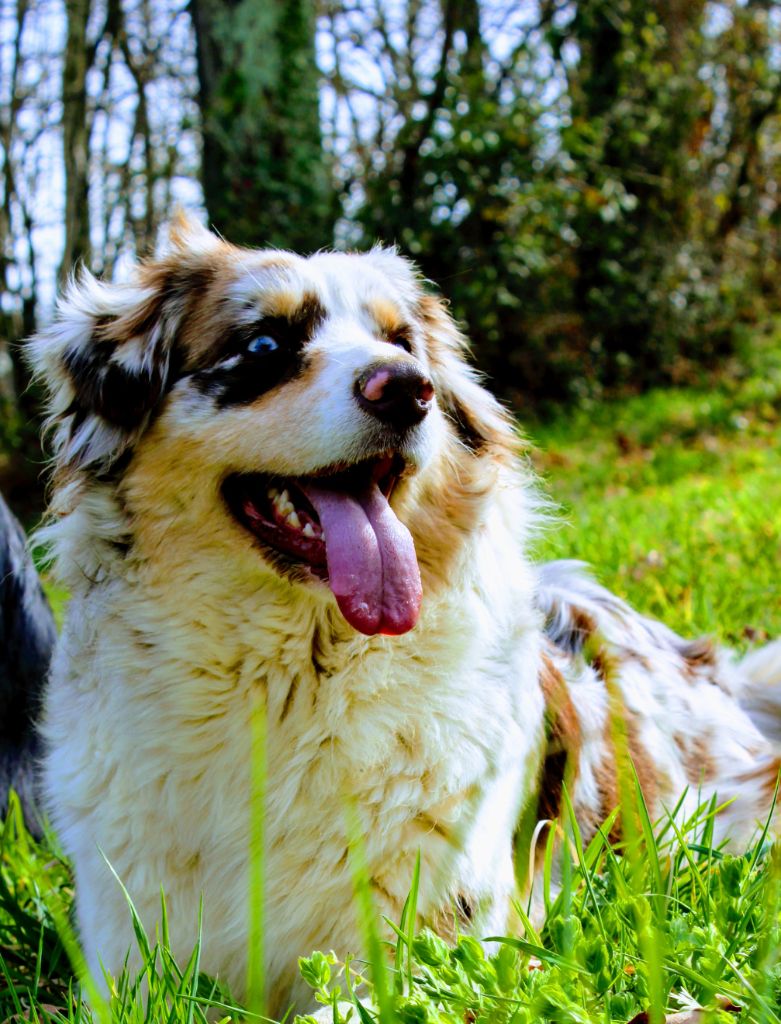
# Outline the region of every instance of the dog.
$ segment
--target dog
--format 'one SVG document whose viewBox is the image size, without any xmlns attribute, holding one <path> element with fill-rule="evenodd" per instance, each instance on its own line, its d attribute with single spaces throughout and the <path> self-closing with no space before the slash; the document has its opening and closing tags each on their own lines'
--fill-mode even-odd
<svg viewBox="0 0 781 1024">
<path fill-rule="evenodd" d="M 487 935 L 511 930 L 519 819 L 555 820 L 566 780 L 585 841 L 618 804 L 615 707 L 651 814 L 676 806 L 684 816 L 714 795 L 733 802 L 718 817 L 716 839 L 746 844 L 770 809 L 779 769 L 781 648 L 774 644 L 743 662 L 705 642 L 688 642 L 630 609 L 571 562 L 534 567 L 526 547 L 545 512 L 513 422 L 469 366 L 465 341 L 443 303 L 396 252 L 294 254 L 234 247 L 180 218 L 166 249 L 138 268 L 130 284 L 102 284 L 85 273 L 69 287 L 52 325 L 30 344 L 31 361 L 47 388 L 54 463 L 50 518 L 42 533 L 72 599 L 52 663 L 41 730 L 45 743 L 44 783 L 48 811 L 75 869 L 78 926 L 93 974 L 138 962 L 121 879 L 150 935 L 160 923 L 160 886 L 165 892 L 172 951 L 185 960 L 194 946 L 203 899 L 201 967 L 244 996 L 249 946 L 254 721 L 265 729 L 264 967 L 271 1014 L 309 1003 L 295 961 L 315 948 L 360 951 L 345 805 L 353 805 L 361 825 L 363 852 L 378 910 L 398 921 L 420 850 L 419 917 L 447 938 L 457 929 Z"/>
<path fill-rule="evenodd" d="M 40 739 L 34 724 L 40 713 L 41 695 L 56 637 L 54 618 L 27 548 L 23 528 L 0 496 L 0 819 L 7 814 L 9 790 L 14 789 L 27 828 L 38 837 L 42 834 L 39 806 L 36 766 L 41 756 Z"/>
</svg>

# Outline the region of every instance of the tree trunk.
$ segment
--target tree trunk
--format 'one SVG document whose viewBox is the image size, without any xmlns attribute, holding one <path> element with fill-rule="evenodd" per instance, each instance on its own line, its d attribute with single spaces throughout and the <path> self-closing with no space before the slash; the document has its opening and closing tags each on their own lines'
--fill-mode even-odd
<svg viewBox="0 0 781 1024">
<path fill-rule="evenodd" d="M 214 227 L 236 244 L 271 245 L 310 251 L 331 243 L 335 208 L 320 132 L 317 68 L 314 43 L 315 20 L 312 0 L 192 0 L 191 9 L 196 33 L 200 104 L 203 121 L 202 179 L 207 210 Z"/>
<path fill-rule="evenodd" d="M 90 262 L 90 243 L 88 189 L 89 148 L 89 129 L 87 121 L 87 105 L 86 78 L 89 67 L 87 37 L 87 27 L 90 11 L 90 0 L 66 0 L 68 27 L 63 69 L 63 142 L 66 191 L 65 214 L 65 243 L 59 276 L 62 283 L 78 261 Z"/>
</svg>

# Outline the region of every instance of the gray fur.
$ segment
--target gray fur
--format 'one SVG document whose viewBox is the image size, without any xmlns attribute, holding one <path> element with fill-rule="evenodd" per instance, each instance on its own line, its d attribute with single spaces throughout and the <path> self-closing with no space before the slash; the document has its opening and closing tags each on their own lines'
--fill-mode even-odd
<svg viewBox="0 0 781 1024">
<path fill-rule="evenodd" d="M 24 531 L 0 497 L 0 816 L 6 812 L 9 789 L 13 788 L 20 797 L 27 826 L 36 834 L 40 834 L 41 824 L 37 809 L 37 765 L 41 751 L 35 723 L 40 707 L 42 692 L 56 635 L 54 619 L 26 545 Z"/>
</svg>

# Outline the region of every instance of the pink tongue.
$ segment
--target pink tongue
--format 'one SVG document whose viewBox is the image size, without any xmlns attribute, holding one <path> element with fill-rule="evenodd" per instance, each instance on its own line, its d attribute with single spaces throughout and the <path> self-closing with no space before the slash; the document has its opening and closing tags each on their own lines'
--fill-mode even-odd
<svg viewBox="0 0 781 1024">
<path fill-rule="evenodd" d="M 407 528 L 398 520 L 378 486 L 372 482 L 362 494 L 354 495 L 307 483 L 302 489 L 317 511 L 324 534 L 330 586 L 345 619 L 357 630 L 368 635 L 379 633 L 398 635 L 409 631 L 417 622 L 422 594 L 420 576 L 413 540 Z"/>
</svg>

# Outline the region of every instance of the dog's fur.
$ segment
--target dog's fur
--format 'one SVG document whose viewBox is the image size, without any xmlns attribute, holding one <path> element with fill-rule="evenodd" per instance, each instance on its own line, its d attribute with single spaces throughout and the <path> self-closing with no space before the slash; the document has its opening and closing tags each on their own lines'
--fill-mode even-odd
<svg viewBox="0 0 781 1024">
<path fill-rule="evenodd" d="M 189 956 L 203 894 L 202 968 L 225 979 L 240 997 L 246 980 L 252 717 L 265 710 L 267 749 L 265 884 L 266 970 L 274 1010 L 302 997 L 295 958 L 319 947 L 358 951 L 344 802 L 357 804 L 372 885 L 381 911 L 398 920 L 418 849 L 422 852 L 421 916 L 444 935 L 463 927 L 484 935 L 511 929 L 510 900 L 515 888 L 513 840 L 521 812 L 537 804 L 538 818 L 558 814 L 566 761 L 578 816 L 586 839 L 618 802 L 609 711 L 618 708 L 645 797 L 656 814 L 689 789 L 681 814 L 714 794 L 736 800 L 720 817 L 719 834 L 745 843 L 770 804 L 779 764 L 774 748 L 741 707 L 776 722 L 779 652 L 756 656 L 748 671 L 706 643 L 686 643 L 660 625 L 640 617 L 569 563 L 533 569 L 525 550 L 540 507 L 511 422 L 465 362 L 464 343 L 441 301 L 427 292 L 411 266 L 392 251 L 311 256 L 235 249 L 195 226 L 179 223 L 168 250 L 140 268 L 132 285 L 103 285 L 85 275 L 70 288 L 53 326 L 32 342 L 32 360 L 49 388 L 55 459 L 52 523 L 46 532 L 72 600 L 49 682 L 44 726 L 48 807 L 75 868 L 79 926 L 91 966 L 120 971 L 133 938 L 124 897 L 107 864 L 121 877 L 149 929 L 159 920 L 160 886 L 165 889 L 174 953 Z M 401 452 L 406 466 L 391 503 L 413 536 L 424 591 L 418 626 L 400 636 L 362 635 L 346 622 L 326 585 L 269 552 L 229 511 L 220 488 L 229 474 L 259 472 L 298 479 L 389 451 Z M 368 367 L 413 364 L 437 391 L 428 413 L 416 426 L 395 430 L 359 408 L 354 387 Z M 270 316 L 292 325 L 298 353 L 291 371 L 268 382 L 233 342 Z"/>
<path fill-rule="evenodd" d="M 13 789 L 17 795 L 27 827 L 38 836 L 41 832 L 36 786 L 36 766 L 41 757 L 40 741 L 34 724 L 40 713 L 43 686 L 56 638 L 55 622 L 27 547 L 23 528 L 0 497 L 0 818 L 7 812 L 9 791 Z"/>
</svg>

